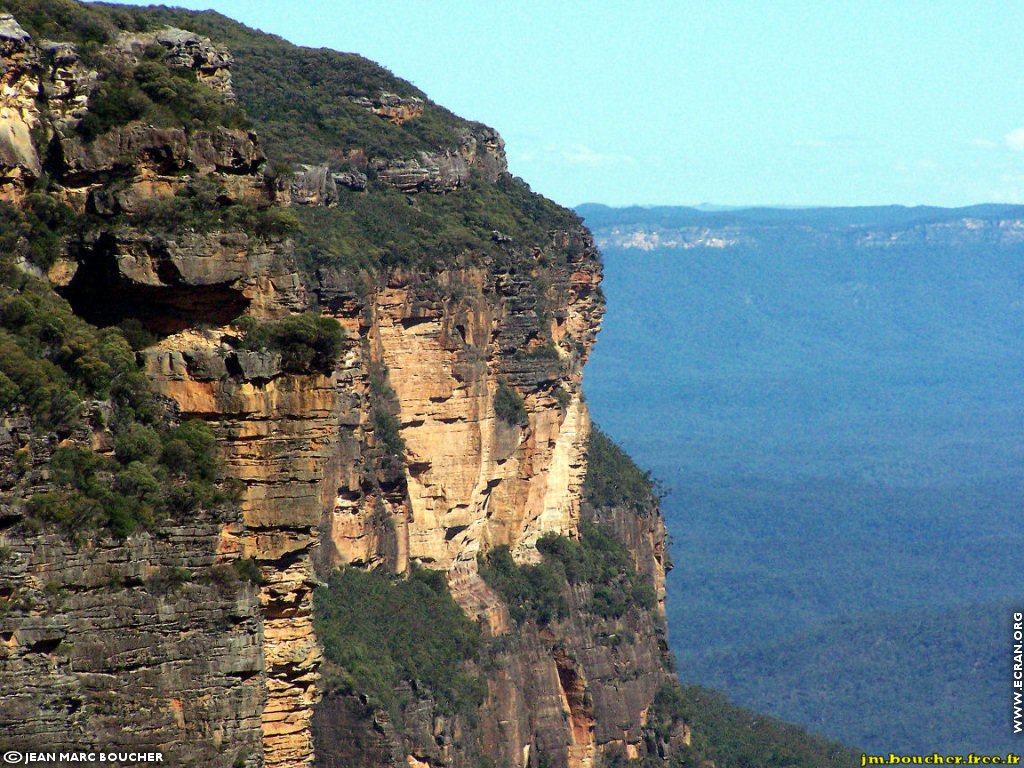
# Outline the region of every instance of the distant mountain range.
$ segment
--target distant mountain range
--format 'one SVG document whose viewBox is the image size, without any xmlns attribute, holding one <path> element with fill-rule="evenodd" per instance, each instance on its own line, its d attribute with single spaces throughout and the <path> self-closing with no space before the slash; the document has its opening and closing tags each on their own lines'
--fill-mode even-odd
<svg viewBox="0 0 1024 768">
<path fill-rule="evenodd" d="M 643 250 L 666 249 L 718 248 L 799 242 L 832 245 L 879 247 L 924 243 L 967 245 L 1012 245 L 1024 243 L 1024 206 L 988 204 L 959 208 L 885 206 L 830 208 L 777 208 L 673 207 L 669 206 L 612 208 L 598 204 L 583 204 L 576 209 L 594 232 L 599 247 Z"/>
</svg>

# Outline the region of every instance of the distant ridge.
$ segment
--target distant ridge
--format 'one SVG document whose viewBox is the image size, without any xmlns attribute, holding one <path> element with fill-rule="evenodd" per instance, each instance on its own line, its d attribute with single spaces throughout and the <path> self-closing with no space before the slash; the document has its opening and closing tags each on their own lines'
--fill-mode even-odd
<svg viewBox="0 0 1024 768">
<path fill-rule="evenodd" d="M 593 230 L 615 225 L 683 226 L 696 225 L 762 224 L 849 225 L 891 225 L 902 226 L 974 218 L 989 220 L 1012 218 L 1024 218 L 1024 205 L 986 203 L 956 208 L 893 205 L 840 207 L 744 207 L 718 206 L 706 203 L 696 206 L 641 206 L 613 207 L 595 203 L 585 203 L 574 208 Z"/>
</svg>

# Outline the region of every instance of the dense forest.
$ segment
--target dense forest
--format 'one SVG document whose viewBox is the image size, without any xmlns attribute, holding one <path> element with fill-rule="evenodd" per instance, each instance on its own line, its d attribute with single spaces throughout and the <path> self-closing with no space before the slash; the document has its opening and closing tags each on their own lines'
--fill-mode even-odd
<svg viewBox="0 0 1024 768">
<path fill-rule="evenodd" d="M 895 208 L 721 211 L 686 209 L 617 209 L 581 207 L 604 250 L 609 312 L 585 384 L 594 412 L 606 429 L 672 490 L 664 501 L 677 565 L 670 577 L 669 627 L 683 679 L 721 688 L 738 701 L 868 749 L 1001 751 L 1010 747 L 1005 703 L 999 694 L 1008 602 L 1022 598 L 1017 555 L 1024 540 L 1019 523 L 1024 402 L 1023 265 L 1015 235 L 1021 210 L 1007 205 L 957 210 Z M 628 238 L 655 232 L 663 238 L 634 248 Z"/>
</svg>

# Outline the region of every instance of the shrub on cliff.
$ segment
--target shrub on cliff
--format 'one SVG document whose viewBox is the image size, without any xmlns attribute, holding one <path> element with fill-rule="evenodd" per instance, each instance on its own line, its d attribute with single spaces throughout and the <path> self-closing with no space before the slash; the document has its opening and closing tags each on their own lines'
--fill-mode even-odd
<svg viewBox="0 0 1024 768">
<path fill-rule="evenodd" d="M 152 198 L 144 202 L 135 214 L 121 214 L 114 220 L 122 224 L 146 229 L 151 232 L 172 233 L 190 230 L 205 232 L 213 230 L 240 231 L 264 240 L 281 238 L 294 232 L 299 225 L 298 220 L 290 209 L 271 206 L 260 206 L 247 202 L 232 202 L 226 199 L 220 185 L 212 179 L 200 177 L 192 180 L 173 196 Z"/>
<path fill-rule="evenodd" d="M 649 514 L 666 491 L 659 481 L 653 478 L 649 471 L 641 470 L 634 462 L 631 457 L 595 426 L 591 430 L 587 451 L 588 465 L 584 483 L 584 495 L 586 500 L 596 507 L 624 506 L 641 515 Z"/>
<path fill-rule="evenodd" d="M 25 407 L 39 428 L 67 435 L 82 421 L 82 399 L 111 400 L 136 414 L 147 411 L 150 395 L 132 389 L 132 377 L 139 375 L 134 355 L 119 332 L 113 329 L 98 330 L 75 316 L 70 307 L 43 283 L 14 270 L 4 272 L 0 280 L 0 372 L 5 376 L 6 408 Z"/>
<path fill-rule="evenodd" d="M 503 421 L 514 426 L 525 426 L 528 422 L 528 416 L 523 397 L 503 379 L 499 379 L 494 399 L 495 414 Z"/>
<path fill-rule="evenodd" d="M 579 541 L 551 534 L 542 537 L 536 547 L 543 557 L 539 564 L 516 565 L 507 547 L 498 547 L 478 559 L 479 572 L 486 582 L 502 595 L 513 618 L 518 622 L 529 620 L 545 625 L 568 614 L 568 585 L 588 585 L 592 596 L 583 609 L 589 613 L 609 619 L 619 618 L 633 607 L 651 611 L 656 605 L 656 594 L 648 578 L 636 572 L 631 556 L 625 546 L 608 531 L 585 522 L 581 527 Z"/>
<path fill-rule="evenodd" d="M 22 207 L 16 208 L 7 203 L 0 203 L 0 252 L 9 256 L 21 255 L 30 263 L 44 270 L 51 266 L 60 254 L 62 236 L 70 230 L 76 217 L 67 206 L 40 192 L 33 192 L 27 196 Z"/>
<path fill-rule="evenodd" d="M 88 111 L 76 129 L 85 138 L 91 140 L 115 127 L 137 120 L 160 126 L 184 126 L 192 129 L 211 126 L 246 127 L 248 122 L 242 110 L 223 95 L 197 80 L 195 73 L 189 70 L 169 66 L 161 60 L 166 52 L 158 44 L 144 51 L 143 60 L 133 67 L 101 57 L 93 57 L 99 74 L 99 83 L 89 97 Z"/>
<path fill-rule="evenodd" d="M 400 473 L 404 471 L 402 460 L 407 445 L 401 435 L 401 425 L 397 415 L 400 410 L 397 395 L 388 382 L 388 370 L 384 362 L 369 362 L 369 379 L 373 421 L 373 430 L 377 445 L 381 447 Z"/>
<path fill-rule="evenodd" d="M 219 125 L 238 127 L 248 125 L 243 110 L 216 91 L 197 80 L 194 72 L 169 66 L 162 60 L 166 52 L 159 44 L 143 51 L 143 60 L 132 66 L 107 55 L 102 47 L 114 40 L 121 31 L 139 32 L 161 27 L 145 14 L 101 4 L 84 4 L 67 0 L 5 0 L 3 5 L 36 40 L 48 39 L 75 43 L 83 61 L 99 75 L 98 85 L 89 96 L 88 111 L 76 129 L 89 140 L 118 125 L 139 119 L 155 125 L 195 127 Z"/>
<path fill-rule="evenodd" d="M 110 458 L 80 446 L 61 447 L 55 451 L 50 462 L 50 478 L 53 490 L 31 496 L 27 507 L 30 518 L 38 525 L 57 525 L 78 535 L 105 528 L 121 538 L 141 528 L 150 529 L 178 515 L 225 502 L 228 496 L 215 484 L 216 465 L 213 434 L 205 423 L 193 421 L 172 429 L 157 430 L 137 423 L 132 424 L 115 436 L 115 459 Z"/>
<path fill-rule="evenodd" d="M 547 535 L 538 542 L 538 549 L 546 559 L 558 564 L 570 584 L 588 584 L 592 586 L 592 598 L 584 610 L 606 618 L 617 618 L 625 614 L 632 605 L 645 610 L 653 610 L 656 606 L 656 594 L 649 578 L 636 572 L 630 551 L 609 531 L 599 526 L 584 522 L 580 527 L 580 540 L 574 540 L 563 536 Z"/>
<path fill-rule="evenodd" d="M 301 224 L 295 232 L 296 254 L 307 270 L 326 265 L 373 272 L 396 266 L 433 271 L 457 263 L 460 256 L 472 254 L 476 263 L 484 256 L 501 269 L 520 269 L 531 276 L 538 266 L 547 267 L 558 252 L 546 250 L 538 263 L 531 254 L 528 265 L 521 264 L 522 248 L 545 248 L 552 243 L 552 231 L 572 229 L 580 224 L 574 214 L 533 193 L 523 180 L 505 176 L 493 184 L 472 170 L 467 184 L 447 194 L 417 194 L 410 205 L 410 196 L 371 179 L 367 193 L 338 188 L 339 204 L 332 208 L 297 207 L 292 210 Z"/>
<path fill-rule="evenodd" d="M 470 713 L 483 702 L 485 688 L 470 666 L 481 649 L 481 630 L 469 620 L 449 594 L 443 573 L 415 568 L 407 578 L 348 567 L 331 575 L 328 584 L 315 590 L 315 620 L 317 636 L 322 641 L 326 658 L 327 686 L 334 689 L 368 696 L 372 707 L 387 709 L 399 723 L 403 686 L 426 686 L 435 698 L 442 711 Z"/>
<path fill-rule="evenodd" d="M 198 422 L 172 428 L 120 328 L 97 329 L 76 316 L 69 305 L 44 283 L 10 266 L 10 252 L 0 256 L 0 413 L 28 415 L 37 433 L 52 436 L 38 444 L 73 439 L 55 451 L 50 462 L 49 489 L 32 495 L 26 504 L 30 525 L 62 527 L 81 535 L 104 529 L 122 537 L 141 527 L 150 528 L 180 513 L 225 502 L 228 498 L 218 485 L 213 435 L 206 425 Z M 80 428 L 109 429 L 113 439 L 114 457 L 98 454 L 80 442 Z M 23 478 L 32 470 L 30 447 L 21 448 Z M 26 479 L 35 486 L 47 479 L 33 474 Z"/>
<path fill-rule="evenodd" d="M 330 373 L 338 356 L 344 339 L 344 331 L 336 319 L 323 316 L 316 312 L 308 311 L 276 321 L 260 323 L 250 316 L 239 318 L 235 323 L 243 333 L 241 348 L 251 350 L 274 350 L 281 353 L 283 370 L 296 373 L 309 373 L 315 371 Z"/>
<path fill-rule="evenodd" d="M 91 52 L 100 44 L 109 42 L 120 29 L 142 31 L 150 27 L 141 17 L 113 6 L 80 3 L 73 0 L 4 0 L 3 7 L 17 18 L 20 25 L 36 38 L 73 42 Z"/>
<path fill-rule="evenodd" d="M 490 551 L 486 556 L 481 555 L 478 564 L 480 574 L 488 584 L 500 594 L 508 607 L 511 616 L 518 624 L 531 619 L 541 625 L 566 617 L 568 611 L 568 604 L 565 594 L 566 583 L 564 573 L 554 568 L 550 562 L 521 565 L 514 563 L 508 546 L 500 546 Z"/>
</svg>

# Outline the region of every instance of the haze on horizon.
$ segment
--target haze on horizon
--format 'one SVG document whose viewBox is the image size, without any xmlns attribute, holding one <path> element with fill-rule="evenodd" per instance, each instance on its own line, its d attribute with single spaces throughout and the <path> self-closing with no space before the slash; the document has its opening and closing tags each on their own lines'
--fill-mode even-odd
<svg viewBox="0 0 1024 768">
<path fill-rule="evenodd" d="M 434 3 L 375 0 L 346 4 L 310 0 L 285 11 L 277 0 L 171 0 L 190 9 L 210 8 L 301 45 L 355 52 L 381 63 L 460 115 L 497 127 L 507 142 L 510 168 L 538 191 L 563 204 L 732 205 L 792 206 L 889 204 L 959 206 L 985 202 L 1024 203 L 1024 113 L 1017 107 L 1024 88 L 1024 52 L 1015 32 L 1024 26 L 1024 5 L 1003 0 L 967 6 L 947 0 L 813 4 L 788 0 L 772 4 L 726 0 L 702 5 L 661 0 L 636 5 L 614 0 L 554 3 L 526 0 L 513 6 L 452 0 Z"/>
</svg>

